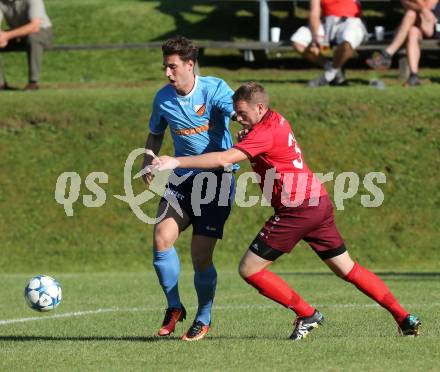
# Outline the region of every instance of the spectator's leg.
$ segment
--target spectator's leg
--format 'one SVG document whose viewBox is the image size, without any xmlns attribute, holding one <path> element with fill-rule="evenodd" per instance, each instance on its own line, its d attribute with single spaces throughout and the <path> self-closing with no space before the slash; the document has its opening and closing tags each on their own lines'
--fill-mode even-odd
<svg viewBox="0 0 440 372">
<path fill-rule="evenodd" d="M 422 31 L 423 35 L 424 36 L 429 38 L 433 36 L 434 35 L 435 27 L 437 20 L 435 16 L 432 11 L 426 8 L 423 8 L 420 13 L 420 30 Z"/>
<path fill-rule="evenodd" d="M 344 42 L 337 46 L 335 50 L 333 60 L 333 64 L 332 62 L 333 67 L 337 69 L 342 67 L 353 55 L 353 50 L 349 42 Z"/>
<path fill-rule="evenodd" d="M 415 23 L 417 19 L 417 13 L 412 10 L 407 10 L 404 15 L 395 35 L 391 43 L 385 48 L 385 52 L 392 57 L 396 53 L 403 44 L 407 38 L 410 29 Z"/>
<path fill-rule="evenodd" d="M 39 32 L 29 35 L 27 39 L 27 50 L 29 78 L 29 83 L 35 83 L 39 81 L 43 55 L 44 48 L 50 46 L 52 41 L 52 29 L 41 29 Z"/>
<path fill-rule="evenodd" d="M 422 39 L 422 34 L 421 30 L 417 27 L 412 27 L 408 33 L 407 46 L 406 45 L 407 50 L 407 54 L 410 72 L 417 74 L 418 72 L 420 57 L 421 53 L 420 48 L 420 42 Z"/>
<path fill-rule="evenodd" d="M 330 68 L 326 69 L 324 76 L 327 81 L 330 82 L 334 80 L 338 73 L 340 73 L 342 66 L 351 58 L 353 54 L 353 50 L 349 42 L 344 41 L 335 48 L 334 54 L 332 63 Z"/>
<path fill-rule="evenodd" d="M 421 84 L 420 80 L 418 76 L 419 63 L 421 54 L 420 48 L 420 44 L 419 44 L 422 39 L 422 30 L 418 27 L 414 26 L 409 30 L 406 47 L 407 51 L 407 57 L 409 66 L 410 74 L 408 79 L 405 83 L 404 86 L 410 87 L 417 86 Z"/>
</svg>

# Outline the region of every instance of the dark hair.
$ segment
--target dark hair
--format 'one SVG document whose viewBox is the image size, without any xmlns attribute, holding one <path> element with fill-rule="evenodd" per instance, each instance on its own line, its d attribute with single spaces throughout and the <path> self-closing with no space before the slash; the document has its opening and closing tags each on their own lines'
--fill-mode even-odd
<svg viewBox="0 0 440 372">
<path fill-rule="evenodd" d="M 263 103 L 267 108 L 269 105 L 269 98 L 267 93 L 262 85 L 255 82 L 249 82 L 240 86 L 235 92 L 232 97 L 233 102 L 236 103 L 239 101 L 244 101 L 248 103 Z"/>
<path fill-rule="evenodd" d="M 179 56 L 182 61 L 187 62 L 191 59 L 195 64 L 197 61 L 199 49 L 196 45 L 194 45 L 192 41 L 182 36 L 177 36 L 167 40 L 162 46 L 163 57 L 168 56 L 176 54 Z"/>
</svg>

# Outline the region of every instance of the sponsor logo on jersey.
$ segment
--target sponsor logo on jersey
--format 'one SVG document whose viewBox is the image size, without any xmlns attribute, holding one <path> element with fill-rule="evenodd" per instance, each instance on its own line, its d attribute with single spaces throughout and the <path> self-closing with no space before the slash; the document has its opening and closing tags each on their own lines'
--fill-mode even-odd
<svg viewBox="0 0 440 372">
<path fill-rule="evenodd" d="M 198 116 L 202 116 L 205 112 L 206 108 L 206 105 L 204 104 L 196 104 L 195 106 L 194 104 L 194 109 Z"/>
<path fill-rule="evenodd" d="M 191 128 L 174 129 L 174 133 L 178 135 L 185 136 L 192 135 L 208 131 L 213 125 L 211 124 L 212 123 L 206 122 L 202 125 L 197 127 Z"/>
</svg>

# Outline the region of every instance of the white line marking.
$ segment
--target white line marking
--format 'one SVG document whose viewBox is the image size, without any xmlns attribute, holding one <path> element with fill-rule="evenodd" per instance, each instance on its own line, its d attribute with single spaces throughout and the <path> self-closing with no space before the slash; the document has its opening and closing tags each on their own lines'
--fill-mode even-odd
<svg viewBox="0 0 440 372">
<path fill-rule="evenodd" d="M 155 308 L 106 308 L 91 310 L 64 313 L 45 316 L 20 318 L 0 320 L 0 325 L 8 325 L 16 323 L 21 323 L 33 321 L 37 321 L 84 316 L 96 314 L 116 312 L 140 312 L 163 311 L 163 307 L 157 307 Z M 222 305 L 214 306 L 213 310 L 243 310 L 264 309 L 277 308 L 281 306 L 274 304 L 262 305 L 251 305 L 224 306 Z M 352 303 L 350 304 L 319 304 L 313 305 L 319 308 L 379 308 L 379 304 L 356 304 Z M 436 307 L 440 307 L 440 303 L 432 303 L 430 304 L 405 304 L 406 307 L 429 308 Z M 195 306 L 191 307 L 187 309 L 196 310 Z"/>
<path fill-rule="evenodd" d="M 72 312 L 57 314 L 49 316 L 33 317 L 21 318 L 4 320 L 0 320 L 0 325 L 5 325 L 9 324 L 26 322 L 33 321 L 38 321 L 45 320 L 62 318 L 75 317 L 94 314 L 114 312 L 130 312 L 143 311 L 147 311 L 150 309 L 142 308 L 144 309 L 138 308 L 130 308 L 126 309 L 118 308 L 108 308 L 106 309 L 101 309 L 82 311 Z"/>
</svg>

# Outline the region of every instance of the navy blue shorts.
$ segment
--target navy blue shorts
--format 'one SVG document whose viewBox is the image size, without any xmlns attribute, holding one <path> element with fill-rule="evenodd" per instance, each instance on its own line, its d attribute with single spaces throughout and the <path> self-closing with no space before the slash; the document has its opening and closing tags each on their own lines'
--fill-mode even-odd
<svg viewBox="0 0 440 372">
<path fill-rule="evenodd" d="M 223 235 L 224 226 L 231 211 L 235 195 L 235 179 L 232 173 L 220 171 L 205 171 L 189 177 L 178 185 L 168 183 L 164 194 L 170 193 L 175 196 L 180 206 L 190 218 L 190 223 L 193 227 L 193 234 L 217 238 L 221 239 Z M 163 196 L 160 202 L 167 201 Z"/>
</svg>

